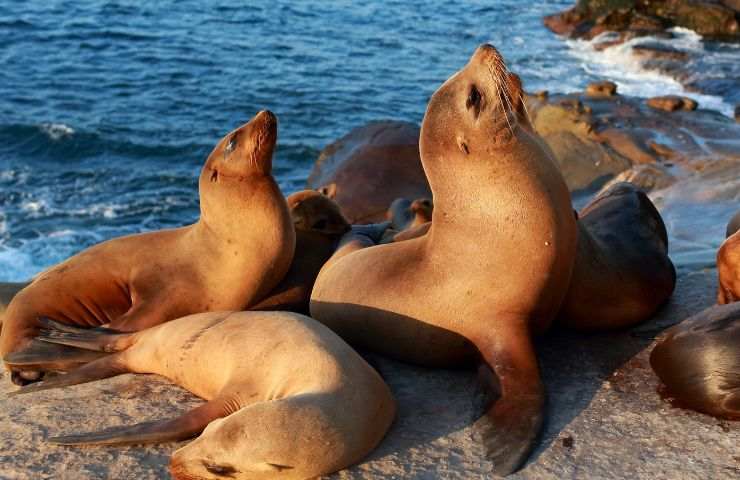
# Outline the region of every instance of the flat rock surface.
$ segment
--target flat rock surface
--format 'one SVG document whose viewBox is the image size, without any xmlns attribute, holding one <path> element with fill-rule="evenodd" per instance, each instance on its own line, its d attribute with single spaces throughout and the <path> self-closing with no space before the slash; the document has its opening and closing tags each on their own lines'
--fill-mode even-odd
<svg viewBox="0 0 740 480">
<path fill-rule="evenodd" d="M 656 318 L 630 331 L 588 335 L 555 330 L 539 341 L 540 360 L 549 397 L 545 430 L 527 466 L 511 479 L 567 478 L 726 479 L 740 477 L 740 422 L 727 422 L 669 406 L 656 394 L 657 380 L 649 366 L 648 357 L 653 337 L 662 329 L 714 303 L 716 271 L 681 272 L 675 296 Z M 151 479 L 167 478 L 167 465 L 171 452 L 182 444 L 164 444 L 155 446 L 70 448 L 50 445 L 43 440 L 48 436 L 174 416 L 202 402 L 194 396 L 156 376 L 128 375 L 91 384 L 13 398 L 3 396 L 14 388 L 5 374 L 0 385 L 0 479 L 84 479 L 88 478 Z M 332 477 L 350 479 L 360 478 L 449 479 L 489 478 L 490 465 L 472 438 L 470 425 L 476 414 L 476 382 L 473 372 L 422 369 L 374 356 L 369 359 L 378 367 L 396 394 L 399 405 L 399 418 L 379 448 L 363 463 Z"/>
</svg>

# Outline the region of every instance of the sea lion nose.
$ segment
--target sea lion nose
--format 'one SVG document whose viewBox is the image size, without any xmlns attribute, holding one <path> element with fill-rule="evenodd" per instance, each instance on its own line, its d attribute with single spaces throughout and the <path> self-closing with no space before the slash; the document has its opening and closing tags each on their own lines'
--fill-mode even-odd
<svg viewBox="0 0 740 480">
<path fill-rule="evenodd" d="M 481 44 L 476 50 L 471 58 L 471 63 L 485 64 L 488 65 L 495 63 L 503 64 L 503 58 L 496 48 L 489 44 Z"/>
<path fill-rule="evenodd" d="M 276 115 L 272 112 L 268 110 L 261 110 L 255 117 L 256 120 L 262 123 L 266 126 L 277 126 L 277 119 Z"/>
</svg>

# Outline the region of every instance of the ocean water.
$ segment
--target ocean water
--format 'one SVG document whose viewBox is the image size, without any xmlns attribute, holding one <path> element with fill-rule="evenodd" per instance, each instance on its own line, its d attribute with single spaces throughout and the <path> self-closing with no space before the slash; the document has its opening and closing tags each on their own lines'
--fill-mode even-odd
<svg viewBox="0 0 740 480">
<path fill-rule="evenodd" d="M 625 93 L 648 96 L 656 92 L 685 93 L 682 85 L 668 77 L 644 71 L 624 49 L 595 56 L 592 43 L 563 41 L 542 27 L 542 16 L 569 7 L 573 0 L 430 1 L 421 6 L 415 2 L 388 0 L 360 4 L 348 1 L 196 1 L 0 0 L 0 281 L 24 280 L 90 245 L 115 236 L 186 224 L 198 218 L 197 176 L 203 161 L 218 138 L 262 109 L 274 110 L 281 122 L 274 171 L 285 194 L 301 188 L 320 149 L 355 126 L 385 118 L 420 122 L 429 96 L 449 76 L 462 66 L 479 43 L 491 42 L 502 51 L 511 69 L 521 75 L 527 90 L 573 91 L 596 79 L 614 78 Z M 681 32 L 688 47 L 715 53 L 702 56 L 705 90 L 699 97 L 701 104 L 730 114 L 737 85 L 724 79 L 735 74 L 731 46 L 704 43 L 690 32 Z"/>
</svg>

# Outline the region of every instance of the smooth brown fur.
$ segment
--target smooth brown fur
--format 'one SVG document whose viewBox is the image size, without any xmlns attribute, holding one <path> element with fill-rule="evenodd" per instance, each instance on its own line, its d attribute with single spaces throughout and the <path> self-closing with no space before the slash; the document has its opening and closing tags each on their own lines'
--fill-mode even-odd
<svg viewBox="0 0 740 480">
<path fill-rule="evenodd" d="M 277 136 L 277 119 L 271 112 L 262 111 L 246 124 L 230 133 L 218 143 L 208 158 L 200 176 L 200 195 L 201 217 L 197 223 L 185 227 L 117 238 L 94 246 L 37 276 L 29 286 L 16 295 L 6 311 L 0 342 L 0 353 L 3 357 L 30 346 L 38 330 L 38 317 L 47 317 L 63 323 L 84 327 L 94 327 L 107 324 L 113 329 L 127 332 L 141 330 L 191 313 L 247 308 L 273 289 L 287 272 L 293 257 L 295 234 L 285 200 L 271 174 L 272 156 Z M 38 373 L 13 371 L 16 384 L 38 379 Z"/>
<path fill-rule="evenodd" d="M 483 362 L 482 377 L 493 401 L 474 426 L 494 464 L 494 473 L 507 474 L 517 469 L 527 457 L 542 423 L 544 393 L 531 336 L 548 328 L 566 295 L 575 255 L 577 231 L 567 187 L 550 153 L 534 135 L 524 112 L 519 79 L 507 71 L 499 52 L 488 44 L 478 48 L 467 66 L 444 83 L 431 98 L 423 123 L 420 144 L 422 162 L 433 193 L 435 206 L 428 234 L 409 240 L 358 250 L 328 263 L 320 273 L 311 298 L 311 314 L 350 342 L 406 361 L 435 366 L 452 366 L 479 357 Z"/>
</svg>

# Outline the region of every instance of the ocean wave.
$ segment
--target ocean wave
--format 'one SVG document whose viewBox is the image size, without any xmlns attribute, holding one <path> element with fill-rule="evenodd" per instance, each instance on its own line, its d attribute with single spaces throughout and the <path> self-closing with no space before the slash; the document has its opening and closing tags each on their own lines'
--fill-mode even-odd
<svg viewBox="0 0 740 480">
<path fill-rule="evenodd" d="M 612 80 L 618 85 L 620 93 L 645 98 L 669 94 L 686 96 L 697 101 L 701 108 L 716 110 L 729 117 L 734 116 L 734 107 L 725 101 L 721 96 L 691 91 L 675 78 L 667 73 L 648 67 L 646 58 L 635 53 L 635 46 L 651 45 L 689 53 L 698 59 L 704 55 L 704 46 L 701 35 L 687 29 L 678 27 L 670 30 L 673 37 L 669 39 L 649 36 L 635 38 L 600 50 L 599 46 L 617 39 L 618 33 L 606 32 L 590 40 L 567 40 L 571 55 L 579 59 L 583 70 L 590 74 Z M 701 72 L 692 72 L 696 75 L 701 75 Z"/>
<path fill-rule="evenodd" d="M 186 142 L 162 144 L 118 139 L 97 132 L 81 131 L 65 123 L 44 122 L 37 124 L 0 124 L 0 152 L 12 154 L 23 152 L 25 159 L 52 159 L 79 160 L 89 158 L 99 158 L 103 155 L 111 155 L 144 160 L 161 159 L 182 159 L 186 158 L 201 159 L 209 147 L 207 144 Z"/>
</svg>

